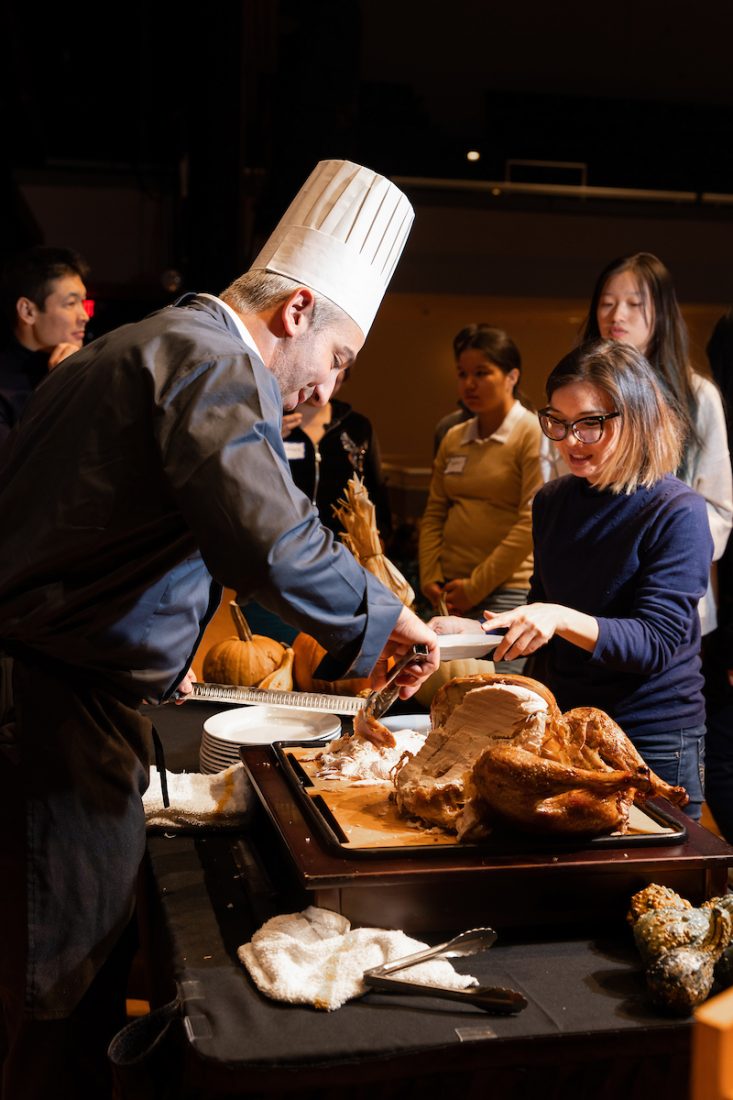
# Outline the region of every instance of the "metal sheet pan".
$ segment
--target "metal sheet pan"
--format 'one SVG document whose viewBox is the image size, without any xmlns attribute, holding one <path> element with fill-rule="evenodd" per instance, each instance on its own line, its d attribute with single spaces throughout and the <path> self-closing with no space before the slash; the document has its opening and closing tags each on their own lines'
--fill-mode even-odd
<svg viewBox="0 0 733 1100">
<path fill-rule="evenodd" d="M 400 815 L 390 797 L 390 787 L 384 784 L 356 785 L 347 781 L 320 780 L 316 777 L 317 765 L 313 760 L 318 748 L 306 742 L 282 742 L 273 747 L 285 778 L 323 844 L 328 850 L 355 859 L 396 856 L 431 857 L 456 853 L 456 849 L 494 856 L 506 856 L 540 852 L 676 845 L 688 838 L 686 828 L 657 804 L 632 808 L 631 832 L 593 837 L 575 837 L 524 835 L 509 829 L 495 829 L 489 838 L 479 843 L 467 844 L 439 828 L 430 829 Z"/>
</svg>

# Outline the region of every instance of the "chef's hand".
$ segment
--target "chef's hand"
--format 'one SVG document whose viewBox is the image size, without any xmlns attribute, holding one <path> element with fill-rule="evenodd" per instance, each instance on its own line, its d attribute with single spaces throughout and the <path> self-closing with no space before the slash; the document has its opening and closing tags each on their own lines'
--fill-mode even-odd
<svg viewBox="0 0 733 1100">
<path fill-rule="evenodd" d="M 468 611 L 474 605 L 475 601 L 468 597 L 465 592 L 466 579 L 455 579 L 446 583 L 443 589 L 447 609 L 450 615 Z"/>
<path fill-rule="evenodd" d="M 286 440 L 293 430 L 299 426 L 303 418 L 303 414 L 299 412 L 290 412 L 283 415 L 281 431 L 282 438 Z"/>
<path fill-rule="evenodd" d="M 395 682 L 400 688 L 400 698 L 406 699 L 412 696 L 426 679 L 438 668 L 440 657 L 437 638 L 434 632 L 411 611 L 404 606 L 383 652 L 376 665 L 371 677 L 372 688 L 378 690 L 385 686 L 388 669 L 388 657 L 400 657 L 410 650 L 413 645 L 422 644 L 428 646 L 428 656 L 420 661 L 412 662 L 402 670 Z"/>
<path fill-rule="evenodd" d="M 51 371 L 63 360 L 80 349 L 83 345 L 69 342 L 64 342 L 56 345 L 52 350 L 49 356 L 48 363 L 48 370 Z"/>
<path fill-rule="evenodd" d="M 197 679 L 190 668 L 177 687 L 175 700 L 176 706 L 185 702 L 187 697 L 193 693 L 193 685 Z"/>
</svg>

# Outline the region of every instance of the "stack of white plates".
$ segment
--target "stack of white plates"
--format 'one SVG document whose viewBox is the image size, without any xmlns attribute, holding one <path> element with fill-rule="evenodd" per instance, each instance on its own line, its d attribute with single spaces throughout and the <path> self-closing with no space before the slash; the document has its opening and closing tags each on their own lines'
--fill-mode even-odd
<svg viewBox="0 0 733 1100">
<path fill-rule="evenodd" d="M 341 722 L 338 716 L 282 706 L 252 705 L 220 712 L 205 720 L 200 751 L 200 772 L 211 774 L 221 771 L 240 760 L 239 750 L 242 745 L 270 744 L 279 741 L 330 740 L 341 733 Z"/>
</svg>

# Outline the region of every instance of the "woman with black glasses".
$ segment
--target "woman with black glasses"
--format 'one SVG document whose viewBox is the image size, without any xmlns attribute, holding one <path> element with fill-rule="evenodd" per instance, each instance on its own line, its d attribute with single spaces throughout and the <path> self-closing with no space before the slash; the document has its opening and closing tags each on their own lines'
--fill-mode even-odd
<svg viewBox="0 0 733 1100">
<path fill-rule="evenodd" d="M 528 604 L 500 614 L 485 613 L 485 630 L 507 629 L 493 659 L 503 660 L 539 652 L 532 673 L 551 688 L 562 710 L 591 705 L 607 712 L 626 732 L 651 768 L 668 782 L 686 787 L 690 797 L 687 813 L 700 817 L 705 713 L 700 666 L 700 624 L 696 605 L 706 589 L 713 547 L 703 498 L 675 477 L 684 443 L 684 430 L 644 357 L 629 344 L 597 342 L 572 351 L 552 372 L 546 386 L 548 404 L 539 414 L 541 428 L 557 449 L 571 473 L 541 487 L 533 503 L 534 570 Z M 439 634 L 476 626 L 453 618 L 432 622 Z"/>
</svg>

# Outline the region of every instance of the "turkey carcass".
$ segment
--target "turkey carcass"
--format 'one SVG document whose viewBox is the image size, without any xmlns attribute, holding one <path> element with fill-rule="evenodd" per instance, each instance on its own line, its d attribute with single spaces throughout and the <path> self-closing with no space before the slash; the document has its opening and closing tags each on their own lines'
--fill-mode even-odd
<svg viewBox="0 0 733 1100">
<path fill-rule="evenodd" d="M 456 831 L 461 839 L 475 839 L 487 833 L 495 822 L 506 822 L 525 831 L 588 834 L 626 830 L 631 803 L 659 794 L 682 806 L 688 799 L 683 789 L 671 787 L 651 771 L 620 728 L 605 713 L 594 708 L 579 708 L 562 715 L 550 691 L 537 681 L 521 676 L 489 674 L 452 681 L 437 692 L 431 711 L 432 728 L 422 750 L 404 765 L 395 780 L 397 802 L 402 812 Z"/>
</svg>

